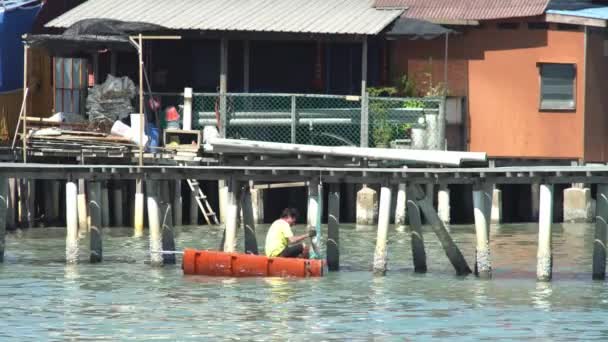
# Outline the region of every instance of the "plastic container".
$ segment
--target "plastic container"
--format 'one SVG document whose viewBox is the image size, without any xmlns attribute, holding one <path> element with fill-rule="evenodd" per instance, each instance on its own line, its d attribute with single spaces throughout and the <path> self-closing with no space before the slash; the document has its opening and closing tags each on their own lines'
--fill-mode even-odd
<svg viewBox="0 0 608 342">
<path fill-rule="evenodd" d="M 182 264 L 182 268 L 185 275 L 198 275 L 232 277 L 319 277 L 323 276 L 324 264 L 323 260 L 315 260 L 292 258 L 269 258 L 265 256 L 247 254 L 216 252 L 218 251 L 208 251 L 189 249 L 185 249 Z"/>
</svg>

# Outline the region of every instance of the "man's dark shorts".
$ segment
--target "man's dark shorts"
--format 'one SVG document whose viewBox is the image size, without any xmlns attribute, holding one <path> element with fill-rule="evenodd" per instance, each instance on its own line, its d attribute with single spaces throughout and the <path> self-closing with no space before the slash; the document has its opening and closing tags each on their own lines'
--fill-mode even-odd
<svg viewBox="0 0 608 342">
<path fill-rule="evenodd" d="M 298 245 L 294 245 L 286 247 L 279 255 L 279 257 L 291 258 L 295 258 L 299 256 L 303 253 L 304 249 L 304 248 L 303 244 L 296 244 Z"/>
</svg>

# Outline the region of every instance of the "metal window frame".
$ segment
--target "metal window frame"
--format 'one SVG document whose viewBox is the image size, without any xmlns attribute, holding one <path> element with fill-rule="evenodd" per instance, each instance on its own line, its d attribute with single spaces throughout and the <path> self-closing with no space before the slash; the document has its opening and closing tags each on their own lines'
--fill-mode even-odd
<svg viewBox="0 0 608 342">
<path fill-rule="evenodd" d="M 540 112 L 576 112 L 578 103 L 577 98 L 577 83 L 578 75 L 577 64 L 573 62 L 538 62 L 537 65 L 538 70 L 539 90 L 539 98 L 538 107 Z M 572 106 L 567 108 L 563 108 L 551 107 L 543 106 L 543 96 L 542 67 L 546 65 L 568 65 L 572 66 L 573 70 L 572 89 Z"/>
</svg>

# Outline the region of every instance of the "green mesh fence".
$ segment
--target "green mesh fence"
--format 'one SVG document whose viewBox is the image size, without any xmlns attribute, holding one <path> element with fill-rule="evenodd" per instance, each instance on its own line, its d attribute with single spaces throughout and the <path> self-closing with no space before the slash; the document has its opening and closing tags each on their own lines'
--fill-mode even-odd
<svg viewBox="0 0 608 342">
<path fill-rule="evenodd" d="M 355 96 L 273 94 L 254 94 L 241 93 L 226 95 L 226 138 L 331 146 L 347 145 L 361 146 L 361 97 Z M 408 147 L 417 143 L 424 146 L 413 146 L 424 149 L 434 134 L 429 130 L 435 130 L 441 101 L 436 98 L 369 98 L 368 104 L 369 122 L 369 147 Z M 193 128 L 201 129 L 205 126 L 219 126 L 221 122 L 221 96 L 215 93 L 196 93 L 193 99 Z"/>
</svg>

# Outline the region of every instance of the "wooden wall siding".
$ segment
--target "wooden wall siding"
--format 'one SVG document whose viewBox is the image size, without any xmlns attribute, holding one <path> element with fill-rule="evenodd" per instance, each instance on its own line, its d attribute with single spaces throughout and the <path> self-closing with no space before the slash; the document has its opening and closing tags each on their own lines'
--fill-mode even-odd
<svg viewBox="0 0 608 342">
<path fill-rule="evenodd" d="M 28 116 L 41 117 L 49 117 L 52 113 L 53 97 L 51 59 L 44 50 L 36 49 L 31 49 L 28 60 L 28 78 L 30 86 L 30 93 L 28 97 Z M 23 98 L 22 88 L 15 91 L 0 93 L 0 143 L 5 143 L 11 140 L 14 134 Z"/>
</svg>

